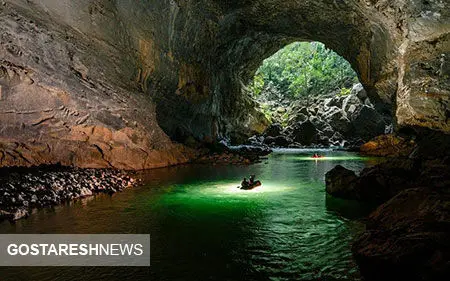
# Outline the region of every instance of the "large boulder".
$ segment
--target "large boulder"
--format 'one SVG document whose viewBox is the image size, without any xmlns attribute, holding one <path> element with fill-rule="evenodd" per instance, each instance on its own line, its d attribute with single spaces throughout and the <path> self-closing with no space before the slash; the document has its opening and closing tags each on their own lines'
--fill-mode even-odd
<svg viewBox="0 0 450 281">
<path fill-rule="evenodd" d="M 344 139 L 344 138 L 341 133 L 337 132 L 334 132 L 334 133 L 330 139 L 330 144 L 334 146 L 345 146 L 343 145 L 347 142 Z"/>
<path fill-rule="evenodd" d="M 351 115 L 350 108 L 352 106 L 358 109 L 362 106 L 364 102 L 359 99 L 356 95 L 351 94 L 347 96 L 346 96 L 342 104 L 342 108 L 341 106 L 342 111 L 346 113 L 347 114 Z"/>
<path fill-rule="evenodd" d="M 366 202 L 381 203 L 386 201 L 405 189 L 413 187 L 419 177 L 420 162 L 409 159 L 394 159 L 363 170 L 357 178 L 353 172 L 338 165 L 332 170 L 326 174 L 326 180 L 327 192 L 334 196 L 346 199 L 366 201 Z"/>
<path fill-rule="evenodd" d="M 412 140 L 408 140 L 398 136 L 391 134 L 386 135 L 382 135 L 375 138 L 364 144 L 360 148 L 360 152 L 365 155 L 372 156 L 379 156 L 386 157 L 384 156 L 397 157 L 405 157 L 411 154 L 416 146 L 415 142 Z"/>
<path fill-rule="evenodd" d="M 295 111 L 295 109 L 293 109 L 293 112 L 291 117 L 289 118 L 288 123 L 291 126 L 297 123 L 302 123 L 308 120 L 308 115 L 306 115 L 298 111 Z"/>
<path fill-rule="evenodd" d="M 292 140 L 285 136 L 281 135 L 274 137 L 266 137 L 264 141 L 264 143 L 270 146 L 275 147 L 288 147 L 292 142 Z"/>
<path fill-rule="evenodd" d="M 366 230 L 353 245 L 352 250 L 366 281 L 387 280 L 447 280 L 450 273 L 450 247 L 448 227 L 450 223 L 450 193 L 448 188 L 415 188 L 405 190 L 381 206 L 368 217 L 366 225 Z"/>
<path fill-rule="evenodd" d="M 385 202 L 403 190 L 413 187 L 416 180 L 419 176 L 420 163 L 410 159 L 400 159 L 394 159 L 363 170 L 360 174 L 356 189 L 357 189 L 358 199 L 364 201 L 380 203 Z"/>
<path fill-rule="evenodd" d="M 256 146 L 244 145 L 240 145 L 238 146 L 232 146 L 228 147 L 229 151 L 247 157 L 251 159 L 256 158 L 261 156 L 265 156 L 273 152 L 272 151 L 271 149 L 267 147 Z"/>
<path fill-rule="evenodd" d="M 343 96 L 333 96 L 335 97 L 325 99 L 324 102 L 325 109 L 327 107 L 337 107 L 341 109 L 344 98 Z"/>
<path fill-rule="evenodd" d="M 319 130 L 329 125 L 326 123 L 328 122 L 324 121 L 319 115 L 317 116 L 310 116 L 308 120 Z"/>
<path fill-rule="evenodd" d="M 251 137 L 246 141 L 246 144 L 253 146 L 264 146 L 264 142 L 265 138 L 263 136 L 257 135 L 255 135 Z"/>
<path fill-rule="evenodd" d="M 270 137 L 275 137 L 280 135 L 283 129 L 283 127 L 278 123 L 273 123 L 267 128 L 264 134 L 265 136 Z"/>
<path fill-rule="evenodd" d="M 350 121 L 343 113 L 343 111 L 339 110 L 340 111 L 335 111 L 329 115 L 326 116 L 326 120 L 329 125 L 336 131 L 340 132 L 345 135 L 349 132 L 352 128 Z"/>
<path fill-rule="evenodd" d="M 385 130 L 386 124 L 381 114 L 376 111 L 373 107 L 367 106 L 365 105 L 356 113 L 351 117 L 351 119 L 354 129 L 353 135 L 355 135 L 366 141 L 371 139 L 376 136 L 384 134 Z"/>
<path fill-rule="evenodd" d="M 322 136 L 325 136 L 329 138 L 333 137 L 333 135 L 337 132 L 329 125 L 327 126 L 326 126 L 322 128 L 321 129 L 319 134 Z"/>
<path fill-rule="evenodd" d="M 339 197 L 350 199 L 357 199 L 357 195 L 355 191 L 355 188 L 358 178 L 354 172 L 341 166 L 342 165 L 337 165 L 337 166 L 328 172 L 327 172 L 325 176 L 326 180 L 326 192 L 334 196 Z"/>
<path fill-rule="evenodd" d="M 352 96 L 356 96 L 362 103 L 368 98 L 367 92 L 365 90 L 362 84 L 361 83 L 357 83 L 359 84 L 355 84 L 352 88 L 351 93 Z"/>
<path fill-rule="evenodd" d="M 310 145 L 316 142 L 318 138 L 318 134 L 319 132 L 312 122 L 310 121 L 306 121 L 302 123 L 297 123 L 292 129 L 292 138 L 294 141 L 299 143 L 303 145 Z"/>
</svg>

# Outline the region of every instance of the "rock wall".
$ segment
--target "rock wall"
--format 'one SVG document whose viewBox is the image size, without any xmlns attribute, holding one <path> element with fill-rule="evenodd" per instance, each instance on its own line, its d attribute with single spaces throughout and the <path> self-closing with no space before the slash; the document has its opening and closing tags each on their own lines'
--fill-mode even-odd
<svg viewBox="0 0 450 281">
<path fill-rule="evenodd" d="M 153 48 L 151 40 L 141 39 L 138 34 L 140 30 L 127 28 L 122 21 L 117 20 L 121 12 L 118 6 L 105 1 L 41 1 L 37 4 L 31 1 L 13 1 L 0 5 L 0 166 L 27 166 L 60 163 L 64 165 L 91 168 L 112 167 L 122 169 L 142 169 L 160 167 L 187 162 L 194 156 L 194 152 L 178 144 L 173 144 L 157 123 L 154 104 L 149 97 L 143 94 L 144 82 L 154 64 L 148 54 Z"/>
<path fill-rule="evenodd" d="M 356 148 L 375 137 L 387 133 L 391 130 L 391 117 L 381 115 L 370 101 L 362 85 L 359 83 L 354 85 L 348 94 L 342 95 L 335 91 L 328 94 L 312 95 L 303 99 L 293 101 L 289 99 L 285 100 L 277 97 L 283 94 L 272 88 L 264 89 L 260 97 L 266 95 L 263 99 L 264 103 L 261 107 L 265 107 L 272 112 L 271 118 L 273 122 L 262 135 L 250 137 L 246 142 L 253 145 L 268 145 L 272 147 L 288 147 L 295 148 L 316 146 L 317 147 L 343 146 Z"/>
<path fill-rule="evenodd" d="M 256 0 L 252 1 L 190 0 L 80 0 L 5 0 L 0 3 L 0 109 L 1 165 L 27 165 L 51 162 L 82 166 L 133 168 L 150 168 L 189 161 L 193 152 L 171 142 L 166 134 L 176 140 L 183 141 L 192 136 L 208 142 L 220 137 L 230 136 L 236 138 L 260 132 L 268 125 L 258 115 L 242 88 L 263 60 L 288 43 L 304 40 L 321 41 L 347 59 L 358 73 L 360 80 L 377 106 L 395 114 L 398 127 L 425 127 L 450 133 L 448 102 L 450 90 L 449 72 L 450 42 L 449 2 L 440 0 L 418 1 L 317 0 L 295 1 Z"/>
</svg>

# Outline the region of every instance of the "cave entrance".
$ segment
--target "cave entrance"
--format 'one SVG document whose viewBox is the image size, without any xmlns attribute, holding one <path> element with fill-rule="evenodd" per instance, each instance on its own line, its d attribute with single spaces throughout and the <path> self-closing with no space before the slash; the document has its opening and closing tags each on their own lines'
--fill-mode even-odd
<svg viewBox="0 0 450 281">
<path fill-rule="evenodd" d="M 250 144 L 259 145 L 263 144 L 275 147 L 291 147 L 318 146 L 322 147 L 339 146 L 356 146 L 388 131 L 389 126 L 382 114 L 376 110 L 359 80 L 357 74 L 348 61 L 319 42 L 295 42 L 286 46 L 262 62 L 251 81 L 244 90 L 250 97 L 255 100 L 259 111 L 268 119 L 270 125 L 263 134 L 254 136 L 249 139 Z"/>
</svg>

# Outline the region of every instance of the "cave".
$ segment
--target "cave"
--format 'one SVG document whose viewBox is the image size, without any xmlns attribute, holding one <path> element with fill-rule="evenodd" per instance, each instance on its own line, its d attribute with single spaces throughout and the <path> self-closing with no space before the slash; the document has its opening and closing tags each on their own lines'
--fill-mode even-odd
<svg viewBox="0 0 450 281">
<path fill-rule="evenodd" d="M 207 1 L 194 4 L 189 1 L 155 1 L 131 2 L 84 1 L 77 3 L 70 1 L 44 1 L 37 3 L 22 1 L 5 2 L 2 11 L 2 118 L 2 166 L 54 163 L 84 167 L 110 167 L 130 169 L 160 167 L 189 161 L 195 155 L 170 141 L 184 142 L 189 137 L 208 142 L 228 137 L 238 140 L 264 130 L 267 124 L 261 123 L 249 100 L 242 93 L 242 88 L 251 78 L 263 60 L 287 44 L 297 41 L 320 41 L 349 61 L 374 104 L 393 115 L 396 129 L 427 128 L 445 133 L 449 131 L 448 118 L 448 35 L 445 5 L 428 1 L 411 4 L 377 3 L 356 3 L 345 1 L 301 2 L 245 1 L 233 2 Z M 135 157 L 131 164 L 124 159 L 130 156 Z"/>
<path fill-rule="evenodd" d="M 286 46 L 265 60 L 259 67 L 250 83 L 244 86 L 242 90 L 244 97 L 255 101 L 256 112 L 263 112 L 252 116 L 259 117 L 259 123 L 269 125 L 262 134 L 257 132 L 244 142 L 250 145 L 259 146 L 267 145 L 274 148 L 329 147 L 358 147 L 378 136 L 392 132 L 393 124 L 391 112 L 384 106 L 374 106 L 349 62 L 319 42 L 296 42 Z M 233 143 L 237 139 L 230 138 L 229 142 Z"/>
<path fill-rule="evenodd" d="M 158 206 L 166 204 L 175 210 L 187 202 L 194 202 L 182 210 L 189 212 L 197 203 L 210 215 L 222 208 L 227 215 L 223 217 L 236 237 L 260 234 L 250 229 L 254 224 L 266 222 L 261 218 L 277 218 L 273 213 L 248 221 L 248 229 L 243 231 L 232 217 L 235 210 L 220 199 L 232 195 L 248 216 L 253 208 L 245 196 L 212 175 L 237 176 L 256 170 L 263 176 L 288 180 L 288 171 L 301 170 L 310 185 L 322 191 L 317 198 L 324 216 L 338 205 L 350 206 L 348 199 L 374 205 L 359 236 L 341 243 L 352 246 L 353 259 L 341 271 L 356 269 L 358 277 L 347 275 L 343 279 L 362 278 L 369 280 L 406 277 L 432 281 L 448 275 L 448 233 L 443 227 L 448 224 L 450 117 L 450 3 L 440 0 L 414 1 L 362 0 L 229 0 L 120 0 L 2 0 L 0 4 L 0 173 L 0 198 L 0 216 L 14 221 L 27 215 L 31 206 L 46 207 L 97 193 L 114 193 L 128 186 L 134 186 L 140 177 L 150 185 L 167 184 L 167 194 L 178 188 L 178 181 L 190 186 L 194 178 L 213 181 L 218 190 L 212 191 L 206 186 L 194 196 L 178 194 L 171 199 L 158 194 L 145 194 L 153 198 L 162 196 Z M 352 152 L 337 151 L 327 159 L 309 159 L 305 152 L 268 155 L 272 149 L 249 142 L 253 136 L 267 135 L 272 126 L 248 92 L 248 88 L 263 61 L 293 42 L 320 42 L 346 60 L 354 70 L 371 105 L 389 129 L 389 134 L 364 136 L 361 142 L 352 142 Z M 128 201 L 144 209 L 120 205 L 123 200 L 134 200 L 126 192 L 107 210 L 137 210 L 133 217 L 121 220 L 122 211 L 116 217 L 124 226 L 128 220 L 133 230 L 104 226 L 105 232 L 148 230 L 140 228 L 146 218 L 154 226 L 168 232 L 156 238 L 163 246 L 183 225 L 173 225 L 173 229 L 158 220 L 168 217 L 178 223 L 177 213 L 158 209 L 160 217 L 152 217 L 142 202 Z M 309 266 L 302 262 L 295 272 L 277 272 L 273 277 L 244 260 L 251 273 L 248 280 L 272 277 L 294 279 L 307 267 L 303 280 L 322 278 L 320 270 L 329 268 L 318 261 Z M 240 240 L 223 241 L 217 236 L 198 233 L 188 226 L 181 233 L 200 237 L 198 246 L 211 240 L 211 251 L 229 254 L 217 258 L 218 262 L 234 254 L 228 250 L 243 246 Z M 41 188 L 42 192 L 24 200 L 40 175 L 50 183 L 60 176 L 62 188 L 56 191 L 52 184 Z M 206 267 L 215 257 L 175 243 L 171 247 L 192 252 Z M 157 263 L 162 267 L 149 273 L 154 278 L 181 279 L 168 271 L 165 263 Z M 35 233 L 58 232 L 48 224 L 35 222 Z M 292 192 L 289 185 L 272 183 L 269 178 L 266 185 L 279 192 Z M 24 232 L 27 227 L 14 229 L 0 220 L 0 232 L 17 233 Z M 202 213 L 195 213 L 217 227 L 216 235 L 227 229 Z M 65 231 L 83 232 L 82 224 L 60 225 Z M 316 141 L 304 140 L 301 129 L 297 139 L 300 146 L 311 146 Z M 220 203 L 210 210 L 211 202 L 200 201 L 208 194 Z M 74 209 L 61 208 L 74 220 L 82 219 L 70 211 L 79 207 L 76 203 Z M 18 199 L 10 189 L 16 183 L 23 195 Z M 61 191 L 57 203 L 41 203 Z M 76 192 L 66 188 L 74 180 L 80 183 Z M 377 271 L 379 267 L 398 274 L 386 276 Z M 356 123 L 364 130 L 370 118 Z M 214 168 L 220 162 L 233 165 L 227 168 Z M 222 272 L 224 266 L 216 264 L 209 268 Z M 384 162 L 371 161 L 370 157 L 386 157 Z M 18 202 L 27 201 L 26 208 L 16 209 Z M 48 220 L 60 224 L 58 214 Z M 275 231 L 270 223 L 260 229 Z M 232 262 L 230 271 L 241 273 Z M 30 273 L 36 280 L 40 275 L 37 270 Z M 196 272 L 201 276 L 205 278 L 211 272 Z M 324 278 L 341 278 L 333 273 Z M 116 276 L 130 278 L 123 271 Z M 232 280 L 239 275 L 221 276 Z M 342 253 L 352 254 L 348 246 Z M 92 212 L 105 210 L 94 206 Z M 337 145 L 329 140 L 324 146 Z M 296 178 L 295 186 L 305 178 Z M 333 220 L 342 223 L 337 214 Z M 98 218 L 86 216 L 90 221 Z"/>
</svg>

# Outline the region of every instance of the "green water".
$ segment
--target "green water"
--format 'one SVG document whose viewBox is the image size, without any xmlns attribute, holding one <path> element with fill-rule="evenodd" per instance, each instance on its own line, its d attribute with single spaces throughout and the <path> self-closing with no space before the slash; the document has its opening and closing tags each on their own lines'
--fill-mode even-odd
<svg viewBox="0 0 450 281">
<path fill-rule="evenodd" d="M 352 240 L 362 229 L 363 225 L 354 219 L 364 214 L 364 207 L 354 203 L 330 198 L 325 193 L 324 174 L 338 164 L 357 171 L 374 163 L 371 159 L 365 159 L 348 152 L 320 151 L 328 157 L 316 161 L 309 158 L 316 151 L 294 150 L 283 150 L 273 154 L 261 163 L 249 166 L 222 166 L 192 165 L 149 171 L 140 175 L 146 182 L 145 186 L 134 188 L 113 196 L 97 196 L 56 208 L 37 211 L 29 218 L 12 225 L 7 222 L 0 223 L 0 233 L 151 233 L 151 268 L 0 268 L 0 280 L 325 280 L 359 280 L 359 271 L 352 258 L 350 250 Z M 253 191 L 243 191 L 236 188 L 242 178 L 254 173 L 264 184 Z"/>
</svg>

